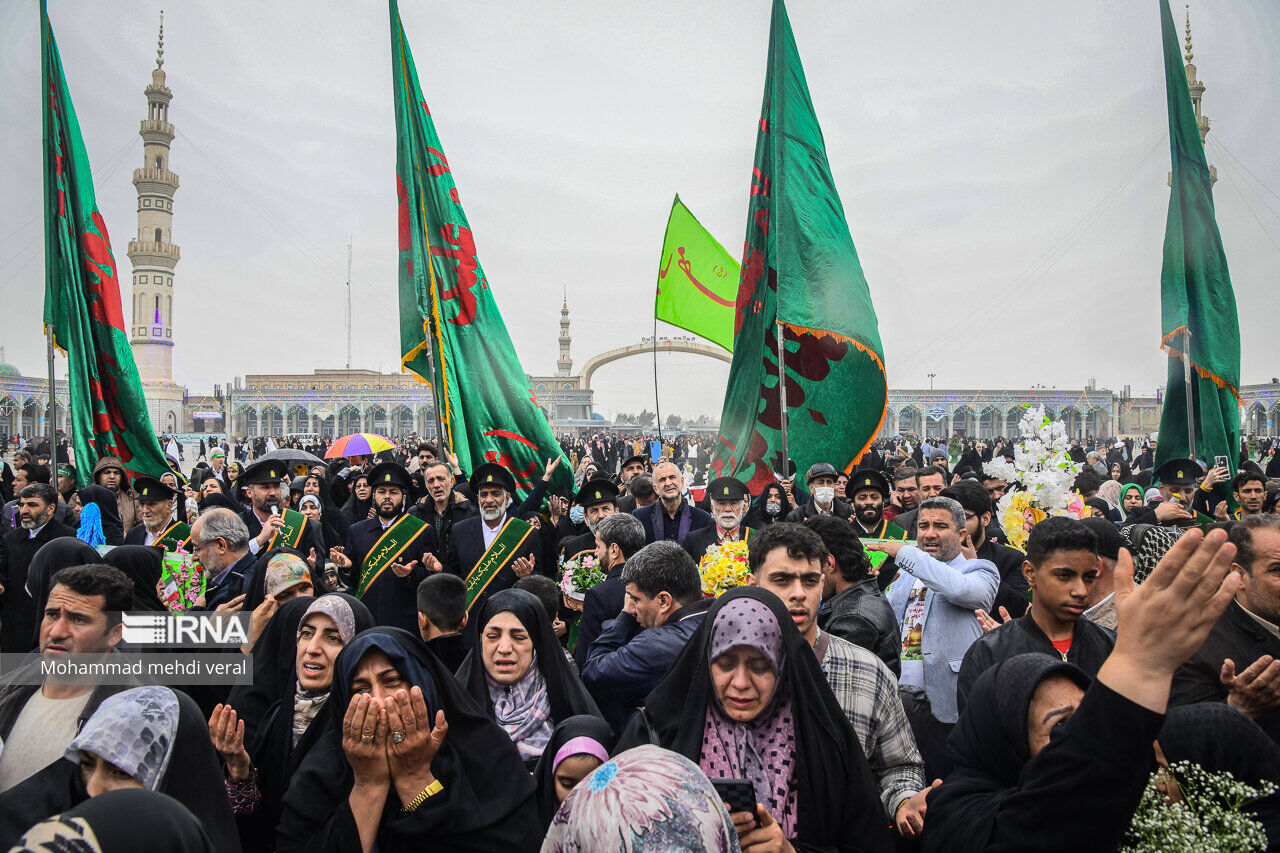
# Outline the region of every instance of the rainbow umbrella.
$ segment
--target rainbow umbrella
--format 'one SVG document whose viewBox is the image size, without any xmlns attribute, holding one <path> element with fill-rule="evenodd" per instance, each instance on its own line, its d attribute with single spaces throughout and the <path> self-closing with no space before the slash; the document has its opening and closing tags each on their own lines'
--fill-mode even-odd
<svg viewBox="0 0 1280 853">
<path fill-rule="evenodd" d="M 324 457 L 328 459 L 357 456 L 369 456 L 385 450 L 393 450 L 395 446 L 390 440 L 380 435 L 369 433 L 357 433 L 337 439 L 330 447 Z"/>
</svg>

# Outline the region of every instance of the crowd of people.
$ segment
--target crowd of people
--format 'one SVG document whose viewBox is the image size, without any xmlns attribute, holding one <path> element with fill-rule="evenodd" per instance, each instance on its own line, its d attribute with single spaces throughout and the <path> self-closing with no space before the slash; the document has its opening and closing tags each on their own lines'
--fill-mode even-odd
<svg viewBox="0 0 1280 853">
<path fill-rule="evenodd" d="M 158 478 L 131 475 L 118 458 L 97 459 L 85 488 L 70 463 L 27 448 L 0 469 L 0 652 L 114 656 L 124 650 L 120 611 L 163 611 L 163 554 L 186 551 L 206 578 L 195 611 L 251 613 L 252 685 L 65 684 L 55 677 L 0 680 L 0 849 L 255 851 L 540 850 L 876 851 L 1115 850 L 1124 844 L 1154 772 L 1186 761 L 1260 787 L 1280 782 L 1280 467 L 1273 446 L 1246 447 L 1235 470 L 1178 458 L 1155 467 L 1153 442 L 1089 441 L 1071 447 L 1086 518 L 1051 516 L 1034 525 L 1021 549 L 1010 546 L 996 504 L 1020 485 L 989 474 L 984 464 L 1014 451 L 1006 440 L 932 443 L 902 436 L 879 442 L 849 471 L 824 463 L 782 472 L 757 494 L 730 476 L 702 480 L 708 456 L 695 438 L 568 436 L 533 488 L 521 494 L 510 471 L 491 462 L 467 471 L 431 442 L 404 443 L 380 456 L 314 462 L 270 451 L 291 449 L 323 457 L 324 443 L 221 444 Z M 745 583 L 712 598 L 705 589 L 699 560 L 730 541 L 746 544 Z M 1242 804 L 1280 851 L 1280 796 L 1272 792 Z M 604 578 L 582 592 L 565 583 L 563 567 L 592 556 Z M 573 489 L 556 488 L 558 466 L 573 467 Z"/>
</svg>

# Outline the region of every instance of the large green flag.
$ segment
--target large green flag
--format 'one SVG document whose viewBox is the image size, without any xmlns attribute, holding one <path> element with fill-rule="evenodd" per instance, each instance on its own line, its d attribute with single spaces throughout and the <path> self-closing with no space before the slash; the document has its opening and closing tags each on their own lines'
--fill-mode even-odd
<svg viewBox="0 0 1280 853">
<path fill-rule="evenodd" d="M 1162 345 L 1169 354 L 1166 392 L 1157 447 L 1157 462 L 1190 455 L 1188 421 L 1192 419 L 1196 434 L 1196 455 L 1211 465 L 1215 456 L 1227 456 L 1232 474 L 1237 470 L 1239 449 L 1239 409 L 1240 339 L 1236 303 L 1214 208 L 1211 178 L 1181 56 L 1178 35 L 1167 0 L 1160 0 L 1160 9 L 1171 145 L 1172 172 L 1161 278 Z M 1187 397 L 1183 358 L 1188 357 L 1185 333 L 1190 330 L 1191 401 Z M 1222 495 L 1230 500 L 1229 484 L 1218 487 Z"/>
<path fill-rule="evenodd" d="M 677 195 L 674 200 L 666 229 L 655 298 L 655 317 L 705 338 L 731 352 L 733 348 L 734 326 L 734 311 L 740 268 L 733 258 L 697 220 Z"/>
<path fill-rule="evenodd" d="M 145 399 L 125 330 L 117 272 L 105 224 L 96 204 L 90 166 L 45 6 L 41 2 L 44 193 L 45 277 L 44 323 L 52 326 L 56 345 L 67 353 L 69 367 L 70 421 L 79 485 L 88 485 L 95 462 L 102 456 L 118 456 L 129 472 L 157 477 L 169 470 L 152 429 Z"/>
<path fill-rule="evenodd" d="M 538 480 L 548 459 L 563 455 L 519 361 L 478 258 L 476 244 L 416 75 L 415 65 L 399 18 L 397 0 L 389 0 L 394 96 L 397 133 L 397 186 L 399 221 L 399 280 L 402 365 L 431 383 L 449 446 L 468 471 L 489 460 L 509 468 L 522 491 L 530 489 Z M 572 488 L 572 472 L 563 461 L 552 486 Z M 434 354 L 434 376 L 428 366 L 428 351 Z"/>
<path fill-rule="evenodd" d="M 758 489 L 783 470 L 776 330 L 783 329 L 789 452 L 800 471 L 821 460 L 850 471 L 882 426 L 887 398 L 887 384 L 876 316 L 826 156 L 824 142 L 782 0 L 774 0 L 767 72 L 755 154 L 745 246 L 735 312 L 734 353 L 713 463 L 716 473 L 736 476 Z"/>
</svg>

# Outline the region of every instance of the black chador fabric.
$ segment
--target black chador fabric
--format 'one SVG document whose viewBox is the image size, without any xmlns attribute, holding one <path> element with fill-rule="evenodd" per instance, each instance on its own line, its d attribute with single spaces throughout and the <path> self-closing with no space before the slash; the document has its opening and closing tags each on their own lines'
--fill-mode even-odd
<svg viewBox="0 0 1280 853">
<path fill-rule="evenodd" d="M 499 727 L 416 636 L 397 628 L 376 627 L 358 635 L 337 657 L 333 693 L 321 716 L 327 719 L 323 734 L 299 767 L 285 795 L 277 840 L 279 853 L 302 850 L 356 853 L 362 849 L 355 820 L 347 801 L 355 779 L 342 749 L 341 724 L 352 695 L 351 683 L 361 659 L 371 650 L 381 650 L 410 685 L 421 687 L 430 714 L 443 710 L 450 729 L 430 768 L 444 788 L 412 813 L 404 814 L 393 784 L 384 806 L 376 840 L 379 853 L 502 851 L 508 853 L 539 850 L 543 834 L 537 820 L 534 780 L 525 769 L 514 746 Z"/>
<path fill-rule="evenodd" d="M 154 546 L 125 545 L 114 548 L 103 557 L 103 561 L 125 573 L 134 583 L 134 601 L 132 609 L 136 611 L 159 612 L 169 612 L 156 592 L 156 586 L 162 575 L 162 550 Z"/>
<path fill-rule="evenodd" d="M 297 631 L 305 611 L 316 599 L 304 598 L 300 607 L 291 607 L 295 601 L 288 601 L 272 619 L 267 629 L 276 635 L 268 645 L 277 650 L 281 659 L 276 673 L 271 679 L 275 698 L 249 736 L 246 724 L 246 746 L 252 765 L 258 772 L 258 785 L 261 801 L 254 815 L 237 817 L 244 851 L 268 851 L 279 819 L 283 797 L 295 772 L 310 750 L 322 737 L 328 718 L 323 709 L 295 744 L 293 740 L 293 720 L 297 681 L 296 659 Z M 329 593 L 341 597 L 351 608 L 357 634 L 374 626 L 373 618 L 369 611 L 357 598 L 341 593 Z"/>
<path fill-rule="evenodd" d="M 582 714 L 601 717 L 600 712 L 566 657 L 543 606 L 535 596 L 524 590 L 509 589 L 493 594 L 485 604 L 477 621 L 478 637 L 482 638 L 485 627 L 494 616 L 503 611 L 512 612 L 529 633 L 534 645 L 535 662 L 546 683 L 553 725 L 571 716 Z M 480 650 L 482 639 L 477 639 L 476 646 L 458 670 L 457 677 L 471 696 L 492 716 L 493 710 L 484 664 Z"/>
<path fill-rule="evenodd" d="M 13 848 L 23 853 L 62 851 L 69 853 L 216 853 L 220 853 L 196 816 L 176 800 L 162 793 L 137 789 L 122 789 L 108 792 L 86 800 L 61 816 L 61 820 L 51 820 L 32 828 L 23 840 L 23 846 Z M 96 843 L 91 846 L 87 842 L 82 825 L 88 826 Z"/>
<path fill-rule="evenodd" d="M 279 607 L 251 649 L 253 657 L 253 669 L 252 684 L 233 686 L 227 701 L 245 724 L 245 740 L 246 748 L 253 743 L 270 708 L 296 680 L 296 634 L 303 615 L 315 598 L 307 596 L 291 599 Z"/>
<path fill-rule="evenodd" d="M 924 853 L 967 853 L 971 851 L 1111 851 L 1120 845 L 1155 763 L 1151 746 L 1164 718 L 1098 683 L 1093 684 L 1079 668 L 1047 654 L 1028 652 L 1000 662 L 979 676 L 947 744 L 955 767 L 940 787 L 930 794 L 923 838 Z M 1074 714 L 1055 728 L 1048 745 L 1032 758 L 1028 739 L 1028 712 L 1036 689 L 1047 677 L 1064 675 L 1086 691 Z"/>
<path fill-rule="evenodd" d="M 744 596 L 761 602 L 771 610 L 781 628 L 785 659 L 778 687 L 791 701 L 795 735 L 795 780 L 797 787 L 797 837 L 791 841 L 798 850 L 883 851 L 893 850 L 876 783 L 853 728 L 836 701 L 812 651 L 776 595 L 755 587 L 740 587 L 719 596 L 664 679 L 648 695 L 642 713 L 635 714 L 616 748 L 616 753 L 650 741 L 700 763 L 708 703 L 716 702 L 708 657 L 715 616 L 728 603 Z M 650 740 L 649 727 L 658 740 Z"/>
<path fill-rule="evenodd" d="M 234 819 L 226 793 L 223 772 L 209 735 L 207 721 L 194 701 L 180 690 L 173 690 L 179 704 L 179 718 L 168 766 L 156 790 L 177 800 L 196 816 L 219 852 L 236 853 L 241 850 Z M 60 758 L 33 776 L 0 795 L 0 848 L 8 849 L 35 823 L 66 811 L 88 799 L 78 763 Z M 144 824 L 137 826 L 137 832 L 146 833 Z"/>
<path fill-rule="evenodd" d="M 533 775 L 538 787 L 537 795 L 539 816 L 544 833 L 548 829 L 559 806 L 555 788 L 553 763 L 557 752 L 571 740 L 584 736 L 595 741 L 611 754 L 615 738 L 610 726 L 605 720 L 589 715 L 575 715 L 564 720 L 556 726 L 541 759 L 536 766 Z"/>
<path fill-rule="evenodd" d="M 26 579 L 26 589 L 32 600 L 33 633 L 30 648 L 37 648 L 39 644 L 39 633 L 45 607 L 52 588 L 52 576 L 61 569 L 81 565 L 102 563 L 103 559 L 96 549 L 74 537 L 64 536 L 49 541 L 41 546 L 31 559 Z"/>
</svg>

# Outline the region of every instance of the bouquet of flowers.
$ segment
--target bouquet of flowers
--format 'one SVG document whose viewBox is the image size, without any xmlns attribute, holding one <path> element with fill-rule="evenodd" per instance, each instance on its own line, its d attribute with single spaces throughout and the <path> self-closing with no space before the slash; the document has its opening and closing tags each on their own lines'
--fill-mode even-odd
<svg viewBox="0 0 1280 853">
<path fill-rule="evenodd" d="M 1273 783 L 1264 781 L 1256 788 L 1234 779 L 1230 773 L 1208 771 L 1191 762 L 1181 761 L 1154 773 L 1131 820 L 1122 853 L 1189 853 L 1211 850 L 1220 853 L 1249 853 L 1268 849 L 1267 835 L 1263 825 L 1242 809 L 1250 803 L 1271 794 L 1277 789 Z"/>
<path fill-rule="evenodd" d="M 747 577 L 750 573 L 748 566 L 748 543 L 744 541 L 730 541 L 711 546 L 701 559 L 699 565 L 703 594 L 708 597 L 717 597 L 732 588 L 745 585 Z"/>
<path fill-rule="evenodd" d="M 561 561 L 562 575 L 560 586 L 565 595 L 576 601 L 583 601 L 587 590 L 606 579 L 606 573 L 600 566 L 599 561 L 592 552 L 583 552 L 570 559 Z"/>
<path fill-rule="evenodd" d="M 160 598 L 170 611 L 177 612 L 185 611 L 194 605 L 199 597 L 205 593 L 207 585 L 207 577 L 203 568 L 191 555 L 183 551 L 167 552 L 163 558 L 161 583 L 164 588 Z"/>
<path fill-rule="evenodd" d="M 1024 547 L 1032 527 L 1050 515 L 1086 517 L 1087 511 L 1080 497 L 1072 491 L 1075 478 L 1081 468 L 1068 457 L 1068 442 L 1064 423 L 1049 419 L 1042 406 L 1029 408 L 1017 427 L 1023 440 L 1014 445 L 1015 458 L 1012 464 L 1000 455 L 982 465 L 987 474 L 1018 484 L 1018 488 L 1011 488 L 997 504 L 996 513 L 1011 545 L 1020 549 Z"/>
</svg>

